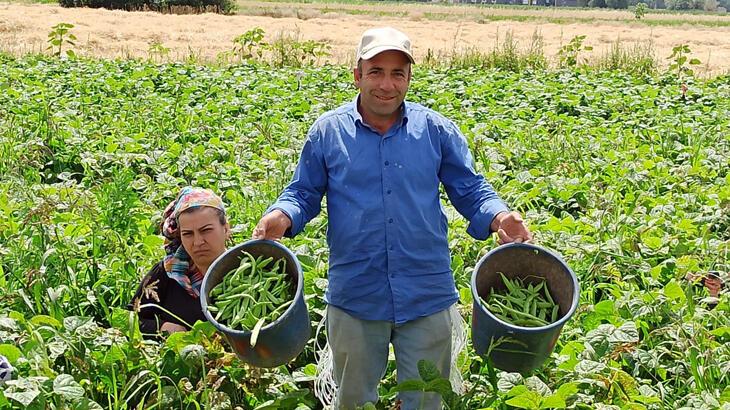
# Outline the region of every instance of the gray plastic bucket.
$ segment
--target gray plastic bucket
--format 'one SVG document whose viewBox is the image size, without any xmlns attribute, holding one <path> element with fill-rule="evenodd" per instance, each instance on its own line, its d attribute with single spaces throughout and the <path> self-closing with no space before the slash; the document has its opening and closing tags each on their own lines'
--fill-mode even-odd
<svg viewBox="0 0 730 410">
<path fill-rule="evenodd" d="M 579 286 L 577 278 L 573 272 L 559 256 L 544 248 L 530 244 L 513 243 L 501 246 L 491 251 L 482 258 L 476 266 L 471 279 L 471 287 L 473 299 L 472 340 L 475 351 L 483 356 L 490 351 L 491 344 L 496 343 L 489 355 L 495 367 L 506 371 L 525 373 L 538 368 L 550 355 L 556 343 L 563 326 L 575 312 L 579 299 Z M 493 315 L 478 301 L 482 295 L 486 296 L 493 287 L 504 289 L 504 285 L 498 272 L 502 272 L 508 278 L 523 277 L 526 283 L 539 281 L 528 276 L 544 277 L 552 297 L 559 306 L 559 320 L 548 325 L 539 327 L 522 327 L 505 322 Z M 496 344 L 502 337 L 502 344 Z"/>
<path fill-rule="evenodd" d="M 272 368 L 286 363 L 301 353 L 309 339 L 311 332 L 310 320 L 303 294 L 303 277 L 301 265 L 296 257 L 288 248 L 277 242 L 265 240 L 251 240 L 228 250 L 213 262 L 203 280 L 200 300 L 204 315 L 223 335 L 234 351 L 241 360 L 254 366 Z M 296 284 L 293 303 L 287 309 L 276 321 L 261 328 L 255 348 L 251 348 L 250 343 L 251 332 L 231 329 L 217 322 L 207 309 L 210 290 L 223 280 L 226 274 L 239 266 L 243 250 L 256 257 L 262 255 L 266 257 L 285 258 L 287 273 L 292 282 Z"/>
</svg>

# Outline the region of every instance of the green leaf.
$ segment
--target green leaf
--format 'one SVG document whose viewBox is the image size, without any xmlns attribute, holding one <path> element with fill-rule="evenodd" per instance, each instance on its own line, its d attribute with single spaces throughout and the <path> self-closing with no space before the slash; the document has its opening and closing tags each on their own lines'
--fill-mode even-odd
<svg viewBox="0 0 730 410">
<path fill-rule="evenodd" d="M 197 156 L 202 156 L 205 152 L 205 146 L 201 145 L 195 145 L 192 149 L 193 154 Z"/>
<path fill-rule="evenodd" d="M 88 323 L 92 319 L 76 316 L 71 316 L 64 318 L 63 323 L 65 329 L 72 333 L 76 331 L 76 329 Z"/>
<path fill-rule="evenodd" d="M 525 379 L 524 384 L 530 390 L 538 393 L 544 397 L 548 396 L 552 394 L 552 392 L 548 385 L 544 383 L 541 379 L 535 376 L 532 376 Z"/>
<path fill-rule="evenodd" d="M 604 300 L 594 305 L 594 312 L 602 316 L 606 317 L 610 317 L 614 315 L 615 309 L 615 305 L 613 300 Z"/>
<path fill-rule="evenodd" d="M 667 297 L 672 300 L 679 300 L 684 301 L 686 298 L 686 296 L 680 285 L 678 284 L 676 280 L 671 280 L 663 289 L 663 294 Z"/>
<path fill-rule="evenodd" d="M 317 367 L 314 363 L 310 363 L 308 364 L 302 368 L 302 372 L 306 375 L 309 376 L 316 376 L 317 371 Z"/>
<path fill-rule="evenodd" d="M 0 355 L 5 356 L 11 364 L 11 365 L 15 365 L 17 360 L 23 355 L 21 350 L 18 349 L 15 345 L 9 344 L 0 344 Z"/>
<path fill-rule="evenodd" d="M 33 389 L 17 392 L 4 392 L 5 396 L 9 399 L 17 401 L 25 407 L 28 407 L 33 401 L 41 392 L 38 390 Z"/>
<path fill-rule="evenodd" d="M 49 353 L 49 357 L 54 360 L 64 354 L 69 347 L 65 340 L 61 338 L 56 338 L 56 339 L 46 344 Z"/>
<path fill-rule="evenodd" d="M 615 370 L 612 375 L 613 380 L 620 385 L 624 393 L 629 394 L 634 394 L 638 393 L 637 387 L 639 383 L 630 375 L 622 370 Z"/>
<path fill-rule="evenodd" d="M 628 321 L 623 323 L 620 327 L 614 330 L 609 336 L 608 341 L 611 343 L 637 343 L 639 340 L 639 335 L 637 327 L 633 321 Z"/>
<path fill-rule="evenodd" d="M 117 307 L 113 307 L 110 322 L 112 327 L 121 331 L 121 332 L 129 337 L 141 338 L 141 333 L 138 326 L 134 326 L 136 313 L 133 311 Z M 131 329 L 132 334 L 129 333 Z"/>
<path fill-rule="evenodd" d="M 414 379 L 410 379 L 399 383 L 390 390 L 390 393 L 393 393 L 407 391 L 424 391 L 426 384 L 423 380 Z"/>
<path fill-rule="evenodd" d="M 440 377 L 440 372 L 434 363 L 426 360 L 419 360 L 417 365 L 419 374 L 422 380 L 426 382 L 429 382 L 436 379 Z"/>
<path fill-rule="evenodd" d="M 57 329 L 62 327 L 62 324 L 56 319 L 50 316 L 44 315 L 36 315 L 29 320 L 29 324 L 30 323 L 36 326 L 50 326 Z"/>
<path fill-rule="evenodd" d="M 522 385 L 523 381 L 523 376 L 519 373 L 512 373 L 507 372 L 503 373 L 500 373 L 497 385 L 500 392 L 507 392 L 511 390 L 514 386 Z"/>
<path fill-rule="evenodd" d="M 577 384 L 573 382 L 569 382 L 564 384 L 560 386 L 555 394 L 558 395 L 564 399 L 566 399 L 578 393 L 578 388 Z"/>
<path fill-rule="evenodd" d="M 72 401 L 80 399 L 84 396 L 85 392 L 83 388 L 78 382 L 76 382 L 72 376 L 67 374 L 59 374 L 53 382 L 53 389 L 54 393 L 58 394 L 67 400 Z"/>
<path fill-rule="evenodd" d="M 660 237 L 647 235 L 648 236 L 642 236 L 642 242 L 651 249 L 653 250 L 657 250 L 661 248 L 664 244 L 664 240 Z"/>
<path fill-rule="evenodd" d="M 510 399 L 505 402 L 506 404 L 517 408 L 524 409 L 540 409 L 540 405 L 542 400 L 541 396 L 537 393 L 529 390 L 518 396 L 514 397 Z"/>
<path fill-rule="evenodd" d="M 589 360 L 583 360 L 577 364 L 575 368 L 576 372 L 582 375 L 590 375 L 599 373 L 605 369 L 606 365 L 602 363 Z"/>
<path fill-rule="evenodd" d="M 182 349 L 186 346 L 193 344 L 199 344 L 201 338 L 193 336 L 192 332 L 175 332 L 168 336 L 165 345 L 177 352 L 179 354 Z"/>
<path fill-rule="evenodd" d="M 720 396 L 719 398 L 719 402 L 722 404 L 726 403 L 730 403 L 730 386 L 727 386 L 723 391 Z"/>
<path fill-rule="evenodd" d="M 513 387 L 506 392 L 505 397 L 515 397 L 523 394 L 530 390 L 524 385 L 520 384 Z"/>
<path fill-rule="evenodd" d="M 437 378 L 427 383 L 423 391 L 430 392 L 435 392 L 439 394 L 443 397 L 448 397 L 452 392 L 452 388 L 451 384 L 449 380 L 445 378 Z"/>
<path fill-rule="evenodd" d="M 595 351 L 597 356 L 603 356 L 607 352 L 610 347 L 609 339 L 611 335 L 616 329 L 616 327 L 610 324 L 604 324 L 599 326 L 595 329 L 590 331 L 585 337 L 587 342 L 592 346 Z"/>
<path fill-rule="evenodd" d="M 273 400 L 268 400 L 258 405 L 253 409 L 255 410 L 278 410 L 280 406 L 279 404 L 279 400 L 275 400 L 271 399 Z"/>
<path fill-rule="evenodd" d="M 464 287 L 459 290 L 459 294 L 462 305 L 463 304 L 467 306 L 472 304 L 473 302 L 473 296 L 471 290 L 472 289 L 468 287 Z"/>
<path fill-rule="evenodd" d="M 631 400 L 634 401 L 647 405 L 659 403 L 661 403 L 661 399 L 658 397 L 652 396 L 634 395 L 630 395 Z"/>
<path fill-rule="evenodd" d="M 109 347 L 108 351 L 104 355 L 102 361 L 103 364 L 110 366 L 115 363 L 123 363 L 127 357 L 124 350 L 120 346 L 115 344 Z"/>
<path fill-rule="evenodd" d="M 540 409 L 557 408 L 566 408 L 566 403 L 564 398 L 558 394 L 554 394 L 547 397 L 542 401 L 540 405 Z"/>
<path fill-rule="evenodd" d="M 103 410 L 103 407 L 96 402 L 87 398 L 81 398 L 83 399 L 73 402 L 73 410 Z"/>
<path fill-rule="evenodd" d="M 147 235 L 142 239 L 142 243 L 150 249 L 156 249 L 161 248 L 164 242 L 163 238 L 157 235 Z"/>
</svg>

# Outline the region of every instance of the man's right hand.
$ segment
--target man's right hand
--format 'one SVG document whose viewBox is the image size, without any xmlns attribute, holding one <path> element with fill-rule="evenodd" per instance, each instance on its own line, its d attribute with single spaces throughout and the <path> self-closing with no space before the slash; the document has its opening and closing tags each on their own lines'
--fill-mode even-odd
<svg viewBox="0 0 730 410">
<path fill-rule="evenodd" d="M 271 212 L 263 216 L 253 231 L 252 238 L 255 239 L 259 239 L 278 240 L 282 238 L 284 234 L 291 226 L 291 221 L 285 213 L 277 209 L 276 209 Z"/>
</svg>

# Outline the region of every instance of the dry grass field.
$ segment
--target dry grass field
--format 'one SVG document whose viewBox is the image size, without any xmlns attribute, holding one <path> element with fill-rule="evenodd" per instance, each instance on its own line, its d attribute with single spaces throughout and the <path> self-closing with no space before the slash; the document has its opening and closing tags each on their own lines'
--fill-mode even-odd
<svg viewBox="0 0 730 410">
<path fill-rule="evenodd" d="M 286 3 L 241 1 L 239 15 L 228 16 L 212 14 L 192 15 L 173 15 L 148 12 L 129 12 L 98 9 L 67 9 L 52 5 L 9 3 L 0 3 L 0 49 L 16 54 L 44 51 L 48 32 L 53 25 L 62 22 L 75 24 L 72 31 L 78 39 L 75 48 L 76 54 L 115 58 L 149 58 L 151 44 L 159 44 L 170 50 L 165 58 L 184 59 L 191 56 L 205 60 L 215 60 L 219 53 L 230 50 L 235 37 L 255 27 L 263 28 L 269 41 L 281 36 L 325 42 L 331 46 L 329 62 L 350 63 L 357 38 L 364 29 L 378 25 L 391 25 L 402 29 L 412 37 L 417 57 L 424 57 L 428 51 L 438 56 L 447 56 L 467 50 L 489 51 L 504 41 L 509 33 L 521 48 L 527 48 L 536 34 L 541 39 L 545 55 L 553 61 L 560 48 L 577 35 L 586 35 L 585 45 L 593 46 L 593 50 L 582 53 L 583 59 L 595 59 L 608 52 L 613 42 L 620 41 L 624 46 L 650 44 L 658 61 L 665 64 L 673 46 L 686 43 L 702 64 L 697 71 L 702 75 L 715 75 L 730 71 L 730 24 L 730 16 L 708 15 L 648 14 L 643 21 L 635 21 L 629 11 L 494 8 L 421 4 L 401 4 L 365 5 L 325 3 Z M 646 24 L 651 18 L 657 20 L 668 24 Z M 498 19 L 478 15 L 501 15 Z"/>
<path fill-rule="evenodd" d="M 435 19 L 480 21 L 511 18 L 519 20 L 609 21 L 630 22 L 635 21 L 634 12 L 627 10 L 599 9 L 581 9 L 573 8 L 502 6 L 467 4 L 394 2 L 380 3 L 366 3 L 360 4 L 334 1 L 318 2 L 301 2 L 294 0 L 275 0 L 269 1 L 239 0 L 238 5 L 244 13 L 294 15 L 298 14 L 302 17 L 331 13 L 360 14 L 387 16 L 398 16 L 416 19 Z M 673 13 L 666 10 L 647 14 L 642 21 L 655 25 L 679 25 L 687 23 L 709 25 L 716 24 L 730 26 L 730 14 L 705 14 Z"/>
</svg>

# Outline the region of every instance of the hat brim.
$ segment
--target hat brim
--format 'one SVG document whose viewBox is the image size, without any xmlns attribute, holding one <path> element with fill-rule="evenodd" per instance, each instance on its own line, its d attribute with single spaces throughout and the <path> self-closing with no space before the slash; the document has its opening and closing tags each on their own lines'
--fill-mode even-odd
<svg viewBox="0 0 730 410">
<path fill-rule="evenodd" d="M 415 64 L 415 61 L 411 53 L 404 49 L 396 46 L 378 46 L 373 48 L 362 54 L 359 59 L 368 60 L 383 52 L 392 50 L 399 51 L 406 55 L 409 60 L 411 64 Z"/>
</svg>

